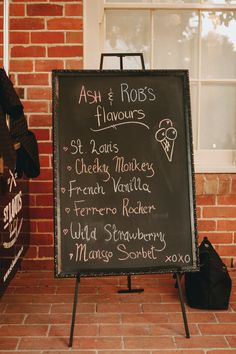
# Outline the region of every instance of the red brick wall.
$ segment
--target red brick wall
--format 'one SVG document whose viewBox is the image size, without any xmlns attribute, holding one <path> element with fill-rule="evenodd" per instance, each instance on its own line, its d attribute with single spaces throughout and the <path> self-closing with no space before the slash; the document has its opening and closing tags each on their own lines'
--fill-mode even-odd
<svg viewBox="0 0 236 354">
<path fill-rule="evenodd" d="M 9 72 L 22 101 L 30 129 L 35 132 L 39 145 L 41 168 L 41 176 L 30 181 L 30 207 L 31 233 L 30 246 L 23 264 L 23 268 L 36 269 L 53 269 L 53 211 L 52 180 L 52 145 L 51 84 L 51 69 L 80 69 L 83 65 L 83 20 L 82 16 L 83 10 L 82 1 L 38 0 L 23 1 L 19 0 L 11 0 L 9 12 L 10 16 L 9 28 L 10 32 L 9 36 L 10 40 L 9 54 L 10 58 Z"/>
<path fill-rule="evenodd" d="M 198 220 L 199 242 L 203 236 L 208 236 L 227 265 L 236 267 L 236 174 L 198 174 L 196 177 L 197 211 Z"/>
<path fill-rule="evenodd" d="M 31 235 L 30 247 L 22 266 L 26 269 L 53 269 L 53 227 L 52 184 L 52 128 L 51 105 L 51 69 L 78 69 L 83 67 L 83 30 L 82 1 L 58 0 L 31 0 L 27 1 L 17 0 L 12 0 L 10 6 L 10 69 L 11 77 L 19 91 L 23 103 L 30 128 L 35 132 L 39 143 L 41 166 L 41 173 L 40 177 L 30 182 L 30 197 Z M 198 224 L 200 239 L 207 234 L 229 266 L 234 263 L 236 267 L 236 176 L 229 174 L 198 174 L 196 180 Z M 0 17 L 2 12 L 2 5 L 0 5 Z"/>
<path fill-rule="evenodd" d="M 3 65 L 3 1 L 1 1 L 0 4 L 0 67 L 4 66 Z"/>
<path fill-rule="evenodd" d="M 4 66 L 3 65 L 3 2 L 1 2 L 0 5 L 0 67 Z"/>
</svg>

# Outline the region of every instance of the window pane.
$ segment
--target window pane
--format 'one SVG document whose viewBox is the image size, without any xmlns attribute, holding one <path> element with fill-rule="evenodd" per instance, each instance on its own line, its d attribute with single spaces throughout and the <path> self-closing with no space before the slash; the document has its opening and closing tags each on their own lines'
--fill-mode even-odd
<svg viewBox="0 0 236 354">
<path fill-rule="evenodd" d="M 200 149 L 236 149 L 236 99 L 235 101 L 236 93 L 236 85 L 202 85 L 201 100 L 201 119 L 200 126 L 201 130 L 200 145 Z"/>
<path fill-rule="evenodd" d="M 235 4 L 236 2 L 236 0 L 203 0 L 204 3 L 208 3 L 221 4 Z"/>
<path fill-rule="evenodd" d="M 201 1 L 199 0 L 105 0 L 105 3 L 128 3 L 126 2 L 133 3 L 138 3 L 136 4 L 145 3 L 174 3 L 172 4 L 181 3 L 197 3 Z"/>
<path fill-rule="evenodd" d="M 125 0 L 105 0 L 105 3 L 128 3 L 126 2 L 133 3 L 139 3 L 137 4 L 144 3 L 152 3 L 152 0 L 127 0 L 129 1 Z"/>
<path fill-rule="evenodd" d="M 197 56 L 198 50 L 198 16 L 196 12 L 188 11 L 160 11 L 155 11 L 154 22 L 154 68 L 171 69 L 190 69 L 190 78 L 196 78 L 198 70 Z"/>
<path fill-rule="evenodd" d="M 202 78 L 220 78 L 224 79 L 231 78 L 236 78 L 236 11 L 219 11 L 215 12 L 211 11 L 209 12 L 202 12 L 202 32 L 201 36 L 202 40 Z"/>
<path fill-rule="evenodd" d="M 105 0 L 105 2 L 109 4 L 109 3 L 120 2 L 129 2 L 134 3 L 135 1 L 138 5 L 139 4 L 143 2 L 147 3 L 147 2 L 151 3 L 153 1 L 151 0 Z"/>
<path fill-rule="evenodd" d="M 173 3 L 173 5 L 184 3 L 198 3 L 201 1 L 199 0 L 175 0 L 177 1 L 169 0 L 154 0 L 151 2 L 156 3 Z"/>
<path fill-rule="evenodd" d="M 150 15 L 149 11 L 135 10 L 110 10 L 106 12 L 106 18 L 105 51 L 110 52 L 139 53 L 143 53 L 144 57 L 145 67 L 150 68 Z M 126 65 L 125 69 L 141 68 L 140 60 L 136 58 L 126 58 Z"/>
</svg>

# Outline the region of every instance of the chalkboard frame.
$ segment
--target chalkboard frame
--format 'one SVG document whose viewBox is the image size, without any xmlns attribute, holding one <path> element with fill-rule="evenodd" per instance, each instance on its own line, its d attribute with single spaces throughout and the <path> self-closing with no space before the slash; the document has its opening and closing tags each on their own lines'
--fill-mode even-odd
<svg viewBox="0 0 236 354">
<path fill-rule="evenodd" d="M 143 274 L 173 273 L 182 272 L 189 272 L 199 270 L 198 239 L 197 225 L 196 206 L 195 183 L 194 160 L 192 137 L 191 107 L 190 100 L 189 75 L 188 70 L 122 70 L 122 72 L 119 70 L 52 70 L 53 123 L 53 183 L 54 205 L 54 271 L 55 277 L 62 278 L 74 278 L 82 276 L 105 276 L 109 275 L 113 276 L 118 275 Z M 184 99 L 184 117 L 186 137 L 186 150 L 188 165 L 188 175 L 189 199 L 190 217 L 192 250 L 193 264 L 190 266 L 181 267 L 177 266 L 160 266 L 133 268 L 126 267 L 117 269 L 112 267 L 108 269 L 84 269 L 77 272 L 64 272 L 59 269 L 60 253 L 60 240 L 61 236 L 60 223 L 60 215 L 59 211 L 60 207 L 60 192 L 59 188 L 60 176 L 58 170 L 59 159 L 58 158 L 59 154 L 58 137 L 58 126 L 57 122 L 59 97 L 59 81 L 61 77 L 68 76 L 75 75 L 83 78 L 96 76 L 100 78 L 104 77 L 135 76 L 154 76 L 152 75 L 167 76 L 169 75 L 174 76 L 181 77 L 183 85 Z"/>
</svg>

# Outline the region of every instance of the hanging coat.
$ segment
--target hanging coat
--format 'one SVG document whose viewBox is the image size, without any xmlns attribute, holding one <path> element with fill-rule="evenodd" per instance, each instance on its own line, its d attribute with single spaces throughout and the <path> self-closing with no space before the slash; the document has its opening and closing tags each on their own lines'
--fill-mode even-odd
<svg viewBox="0 0 236 354">
<path fill-rule="evenodd" d="M 37 141 L 33 132 L 29 131 L 26 119 L 24 114 L 23 107 L 10 79 L 8 77 L 4 69 L 0 69 L 0 155 L 2 155 L 6 165 L 13 170 L 16 169 L 17 177 L 21 177 L 23 173 L 30 178 L 37 177 L 40 173 L 40 167 Z M 6 114 L 8 114 L 10 118 L 10 126 L 8 130 L 6 122 Z M 13 146 L 17 147 L 15 151 Z"/>
<path fill-rule="evenodd" d="M 6 120 L 6 116 L 3 111 L 3 110 L 0 104 L 0 156 L 2 156 L 4 161 L 4 164 L 8 166 L 12 171 L 14 171 L 16 162 L 16 155 L 14 149 L 13 142 L 10 136 L 8 126 L 7 128 Z"/>
</svg>

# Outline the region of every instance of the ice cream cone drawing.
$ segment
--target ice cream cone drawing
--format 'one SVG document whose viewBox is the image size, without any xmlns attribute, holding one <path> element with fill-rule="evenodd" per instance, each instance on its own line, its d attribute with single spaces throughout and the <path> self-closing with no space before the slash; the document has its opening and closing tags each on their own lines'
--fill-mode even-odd
<svg viewBox="0 0 236 354">
<path fill-rule="evenodd" d="M 159 124 L 158 129 L 155 134 L 155 138 L 161 145 L 169 161 L 171 162 L 172 160 L 174 149 L 175 141 L 177 137 L 177 130 L 173 127 L 173 123 L 170 119 L 166 118 L 166 119 L 161 120 Z"/>
</svg>

